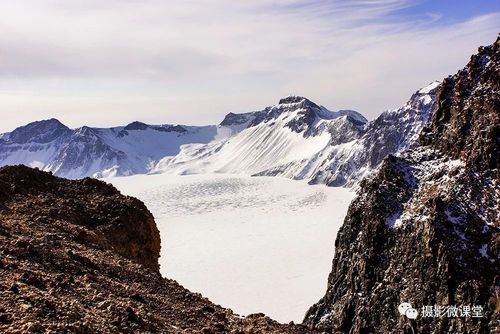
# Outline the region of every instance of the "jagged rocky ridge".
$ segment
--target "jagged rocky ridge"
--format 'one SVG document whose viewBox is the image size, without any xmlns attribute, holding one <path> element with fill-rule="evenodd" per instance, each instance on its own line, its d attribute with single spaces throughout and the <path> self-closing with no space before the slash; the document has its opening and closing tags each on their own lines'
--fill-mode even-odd
<svg viewBox="0 0 500 334">
<path fill-rule="evenodd" d="M 376 171 L 385 157 L 391 154 L 398 154 L 415 145 L 418 140 L 418 134 L 430 118 L 431 111 L 435 98 L 435 90 L 440 82 L 433 82 L 428 86 L 417 91 L 403 107 L 395 110 L 389 110 L 383 113 L 373 121 L 366 124 L 363 134 L 357 139 L 344 145 L 338 145 L 343 142 L 332 142 L 331 146 L 319 155 L 327 158 L 322 158 L 311 176 L 311 183 L 324 183 L 331 186 L 351 185 Z"/>
<path fill-rule="evenodd" d="M 464 69 L 444 80 L 437 90 L 431 121 L 420 133 L 419 145 L 398 157 L 390 156 L 385 160 L 375 177 L 362 182 L 358 195 L 351 205 L 344 223 L 337 236 L 332 270 L 328 280 L 328 288 L 324 297 L 308 311 L 304 322 L 311 324 L 323 324 L 336 333 L 489 333 L 499 331 L 500 309 L 500 196 L 499 192 L 500 96 L 500 38 L 493 45 L 481 48 Z M 483 317 L 422 317 L 421 308 L 426 305 L 477 306 L 483 307 Z M 399 315 L 398 304 L 409 301 L 421 314 L 415 321 Z"/>
<path fill-rule="evenodd" d="M 241 173 L 253 175 L 282 176 L 297 179 L 306 179 L 313 183 L 325 183 L 332 186 L 350 186 L 376 169 L 385 156 L 403 151 L 415 142 L 416 135 L 427 120 L 434 98 L 435 83 L 417 92 L 405 106 L 399 109 L 386 112 L 370 123 L 360 114 L 351 110 L 330 111 L 303 97 L 291 96 L 281 99 L 278 104 L 259 111 L 241 114 L 229 113 L 218 126 L 199 127 L 175 125 L 165 125 L 157 126 L 134 122 L 124 127 L 104 128 L 84 127 L 72 130 L 54 119 L 32 123 L 0 136 L 0 165 L 23 164 L 53 172 L 57 175 L 70 178 L 78 178 L 87 176 L 102 177 L 143 173 L 168 173 L 187 174 L 211 172 L 222 173 Z"/>
<path fill-rule="evenodd" d="M 22 166 L 0 167 L 0 332 L 5 333 L 250 333 L 312 333 L 316 331 L 300 325 L 281 325 L 259 313 L 242 318 L 202 297 L 185 289 L 174 281 L 162 278 L 158 271 L 158 261 L 160 246 L 159 234 L 152 215 L 140 200 L 121 195 L 113 186 L 91 178 L 75 181 L 58 178 L 48 173 Z"/>
</svg>

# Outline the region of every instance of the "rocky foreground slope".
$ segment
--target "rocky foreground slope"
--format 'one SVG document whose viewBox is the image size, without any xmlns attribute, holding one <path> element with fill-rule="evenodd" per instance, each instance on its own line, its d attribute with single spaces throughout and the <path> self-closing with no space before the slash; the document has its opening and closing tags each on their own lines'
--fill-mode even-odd
<svg viewBox="0 0 500 334">
<path fill-rule="evenodd" d="M 185 289 L 174 281 L 160 277 L 158 270 L 158 261 L 160 246 L 159 234 L 151 214 L 139 200 L 123 196 L 112 186 L 94 179 L 72 181 L 55 177 L 48 173 L 22 166 L 0 168 L 0 333 L 310 333 L 314 331 L 299 325 L 281 325 L 260 314 L 242 318 L 202 297 Z"/>
<path fill-rule="evenodd" d="M 339 231 L 335 245 L 336 250 L 326 295 L 308 311 L 305 322 L 311 324 L 322 324 L 339 333 L 498 333 L 500 329 L 500 158 L 500 38 L 493 45 L 481 48 L 464 69 L 443 81 L 436 93 L 436 100 L 430 124 L 421 132 L 419 146 L 399 157 L 389 156 L 373 179 L 362 182 L 358 195 L 351 205 L 343 226 Z M 416 319 L 399 313 L 398 306 L 404 302 L 410 303 L 418 313 Z"/>
</svg>

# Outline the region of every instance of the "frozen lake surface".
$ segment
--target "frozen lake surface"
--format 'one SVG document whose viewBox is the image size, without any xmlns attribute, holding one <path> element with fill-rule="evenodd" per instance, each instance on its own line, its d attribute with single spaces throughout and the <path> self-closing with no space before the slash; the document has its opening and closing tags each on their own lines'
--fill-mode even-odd
<svg viewBox="0 0 500 334">
<path fill-rule="evenodd" d="M 137 197 L 146 204 L 155 217 L 161 235 L 162 245 L 160 261 L 161 273 L 166 277 L 174 279 L 189 290 L 200 293 L 214 302 L 229 308 L 242 315 L 261 312 L 280 322 L 301 322 L 307 309 L 324 295 L 334 253 L 335 236 L 342 223 L 354 193 L 344 188 L 330 188 L 323 185 L 308 186 L 305 182 L 273 177 L 257 177 L 217 174 L 187 175 L 158 174 L 113 178 L 104 180 L 112 183 L 125 194 Z"/>
</svg>

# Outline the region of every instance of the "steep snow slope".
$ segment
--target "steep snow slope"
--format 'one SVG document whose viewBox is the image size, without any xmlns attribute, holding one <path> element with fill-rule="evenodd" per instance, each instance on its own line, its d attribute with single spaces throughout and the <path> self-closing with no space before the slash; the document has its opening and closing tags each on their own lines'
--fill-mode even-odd
<svg viewBox="0 0 500 334">
<path fill-rule="evenodd" d="M 205 143 L 226 138 L 239 129 L 233 126 L 204 126 L 200 127 L 192 126 L 169 125 L 153 126 L 138 122 L 134 122 L 124 127 L 102 128 L 96 128 L 84 127 L 72 130 L 55 119 L 51 119 L 32 123 L 0 136 L 0 166 L 7 165 L 23 164 L 53 172 L 57 175 L 72 178 L 91 176 L 99 177 L 114 175 L 127 175 L 148 172 L 154 162 L 166 156 L 177 154 L 181 145 L 188 143 Z"/>
<path fill-rule="evenodd" d="M 202 145 L 183 145 L 178 156 L 162 159 L 152 172 L 165 172 L 181 174 L 192 174 L 209 172 L 254 174 L 296 161 L 306 161 L 329 146 L 333 139 L 340 142 L 359 137 L 366 119 L 355 111 L 344 111 L 332 112 L 302 97 L 291 96 L 280 100 L 278 104 L 258 112 L 241 115 L 231 115 L 230 119 L 239 121 L 243 124 L 248 124 L 245 129 L 224 141 Z M 227 124 L 226 119 L 222 124 Z M 351 131 L 339 131 L 348 129 Z"/>
</svg>

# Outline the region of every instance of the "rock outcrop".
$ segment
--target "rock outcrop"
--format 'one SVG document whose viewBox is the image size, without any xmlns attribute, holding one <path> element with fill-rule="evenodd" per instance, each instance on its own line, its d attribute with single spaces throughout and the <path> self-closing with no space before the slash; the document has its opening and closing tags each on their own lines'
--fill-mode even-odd
<svg viewBox="0 0 500 334">
<path fill-rule="evenodd" d="M 242 318 L 202 297 L 185 289 L 174 281 L 162 278 L 158 271 L 158 261 L 160 246 L 159 234 L 152 216 L 143 203 L 134 198 L 123 196 L 112 186 L 91 178 L 75 181 L 58 178 L 48 173 L 22 166 L 0 168 L 0 333 L 308 333 L 313 332 L 302 325 L 281 325 L 259 313 Z"/>
<path fill-rule="evenodd" d="M 398 157 L 388 156 L 374 178 L 362 182 L 358 195 L 351 205 L 343 226 L 338 233 L 332 271 L 329 277 L 326 295 L 307 312 L 305 323 L 327 325 L 334 333 L 491 333 L 500 330 L 500 186 L 499 182 L 500 108 L 500 38 L 493 45 L 481 48 L 464 69 L 445 79 L 438 89 L 430 123 L 421 132 L 419 145 Z M 404 302 L 410 303 L 419 313 L 415 320 L 398 313 L 398 306 Z M 467 307 L 475 307 L 477 312 L 466 314 Z"/>
</svg>

